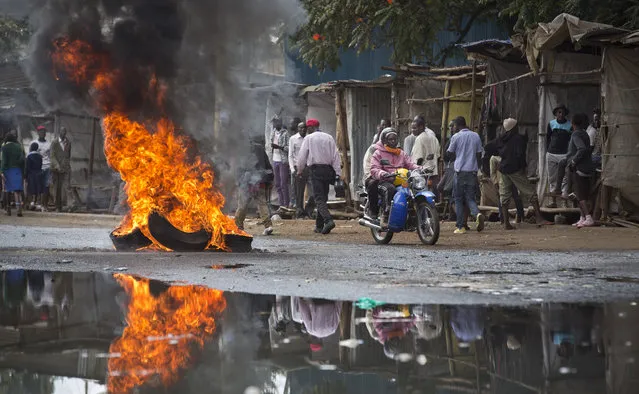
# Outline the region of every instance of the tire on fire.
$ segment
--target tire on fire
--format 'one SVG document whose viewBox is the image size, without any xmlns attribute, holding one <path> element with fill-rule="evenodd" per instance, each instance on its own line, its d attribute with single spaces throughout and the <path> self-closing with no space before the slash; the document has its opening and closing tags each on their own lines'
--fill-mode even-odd
<svg viewBox="0 0 639 394">
<path fill-rule="evenodd" d="M 149 216 L 148 223 L 150 233 L 160 244 L 175 251 L 204 251 L 208 244 L 212 234 L 204 230 L 192 233 L 186 233 L 175 228 L 171 223 L 158 213 L 154 212 Z"/>
<path fill-rule="evenodd" d="M 114 232 L 110 232 L 110 237 L 117 251 L 134 251 L 141 248 L 151 245 L 152 241 L 147 238 L 140 230 L 136 228 L 131 233 L 120 235 L 115 235 Z"/>
</svg>

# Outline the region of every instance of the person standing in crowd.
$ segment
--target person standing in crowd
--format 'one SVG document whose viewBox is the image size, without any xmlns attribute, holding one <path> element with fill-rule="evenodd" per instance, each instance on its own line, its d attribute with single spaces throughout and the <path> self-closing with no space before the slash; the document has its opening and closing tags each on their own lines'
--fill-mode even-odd
<svg viewBox="0 0 639 394">
<path fill-rule="evenodd" d="M 454 134 L 451 139 L 448 152 L 455 154 L 454 170 L 455 172 L 455 193 L 456 227 L 455 234 L 466 234 L 466 229 L 464 223 L 464 214 L 460 215 L 468 207 L 472 216 L 475 217 L 478 233 L 484 229 L 485 220 L 484 216 L 479 210 L 476 200 L 476 196 L 478 188 L 478 183 L 477 174 L 483 151 L 481 140 L 478 134 L 468 129 L 464 117 L 460 116 L 453 120 L 453 124 Z"/>
<path fill-rule="evenodd" d="M 396 187 L 393 183 L 394 177 L 390 176 L 399 169 L 414 170 L 420 168 L 410 158 L 407 153 L 398 148 L 398 134 L 394 128 L 387 128 L 382 133 L 380 141 L 378 142 L 377 149 L 373 155 L 371 162 L 371 176 L 379 183 L 385 207 L 382 214 L 381 227 L 387 227 L 391 204 L 396 191 Z"/>
<path fill-rule="evenodd" d="M 308 202 L 305 203 L 305 193 L 309 178 L 309 168 L 306 168 L 301 174 L 298 170 L 297 164 L 299 152 L 303 141 L 307 134 L 306 125 L 304 122 L 299 122 L 296 127 L 297 133 L 289 139 L 289 164 L 291 168 L 296 199 L 297 203 L 296 210 L 296 218 L 311 217 L 314 202 L 311 195 Z M 307 211 L 310 207 L 311 212 Z"/>
<path fill-rule="evenodd" d="M 391 127 L 391 123 L 389 119 L 383 118 L 385 119 L 381 119 L 379 125 L 378 124 L 376 133 L 373 138 L 372 144 L 378 143 L 381 133 L 385 128 Z"/>
<path fill-rule="evenodd" d="M 412 151 L 417 137 L 422 134 L 425 130 L 425 119 L 421 116 L 416 116 L 413 120 L 411 124 L 411 134 L 405 138 L 404 142 L 403 149 L 406 154 L 410 156 L 412 155 Z"/>
<path fill-rule="evenodd" d="M 289 206 L 290 201 L 289 188 L 289 183 L 290 169 L 288 161 L 289 141 L 289 135 L 287 130 L 283 126 L 283 121 L 279 118 L 275 117 L 272 121 L 273 127 L 270 138 L 272 151 L 273 166 L 275 185 L 278 195 L 280 207 L 280 211 Z"/>
<path fill-rule="evenodd" d="M 271 235 L 273 232 L 270 207 L 268 203 L 268 198 L 274 178 L 273 169 L 270 163 L 263 144 L 263 139 L 256 138 L 251 140 L 252 165 L 240 170 L 240 181 L 238 187 L 238 207 L 235 214 L 235 222 L 238 227 L 243 230 L 248 207 L 251 201 L 255 201 L 257 206 L 261 221 L 264 227 L 263 235 Z"/>
<path fill-rule="evenodd" d="M 425 126 L 421 121 L 414 121 L 411 127 L 421 128 L 422 132 L 418 133 L 413 146 L 411 156 L 413 162 L 428 169 L 433 169 L 431 177 L 433 184 L 437 184 L 439 177 L 438 165 L 439 161 L 441 147 L 438 139 L 433 131 Z"/>
<path fill-rule="evenodd" d="M 17 142 L 17 134 L 12 129 L 6 137 L 6 141 L 0 150 L 0 174 L 2 178 L 3 188 L 6 198 L 6 214 L 11 217 L 11 207 L 9 199 L 10 192 L 14 194 L 18 217 L 23 217 L 23 205 L 22 201 L 23 183 L 23 176 L 25 165 L 25 157 L 22 145 Z"/>
<path fill-rule="evenodd" d="M 564 197 L 568 195 L 568 186 L 566 178 L 559 179 L 559 167 L 566 156 L 571 136 L 571 123 L 567 118 L 569 110 L 563 103 L 553 109 L 553 114 L 556 118 L 550 121 L 547 127 L 546 145 L 547 143 L 546 163 L 548 171 L 548 178 L 550 189 L 552 196 L 552 201 L 548 207 L 557 207 L 556 198 L 558 190 L 563 192 Z"/>
<path fill-rule="evenodd" d="M 37 141 L 39 152 L 43 159 L 42 170 L 42 183 L 43 191 L 41 200 L 42 211 L 48 211 L 49 188 L 52 182 L 51 165 L 51 141 L 46 140 L 47 128 L 42 125 L 37 127 L 38 139 Z"/>
<path fill-rule="evenodd" d="M 291 121 L 288 131 L 289 137 L 289 149 L 287 155 L 287 159 L 289 166 L 290 175 L 294 172 L 294 163 L 290 161 L 291 144 L 290 140 L 293 136 L 298 134 L 298 125 L 303 121 L 298 117 L 294 117 Z M 289 176 L 289 207 L 293 208 L 297 208 L 296 190 L 295 188 L 296 184 L 295 177 L 296 176 Z"/>
<path fill-rule="evenodd" d="M 27 201 L 32 197 L 32 200 L 30 204 L 30 209 L 35 210 L 36 205 L 43 192 L 42 173 L 42 162 L 43 160 L 41 154 L 38 152 L 39 148 L 37 142 L 32 142 L 26 160 L 26 170 L 27 192 Z"/>
<path fill-rule="evenodd" d="M 61 126 L 59 138 L 53 140 L 51 144 L 51 168 L 54 188 L 55 190 L 55 205 L 58 212 L 62 212 L 63 200 L 63 193 L 66 193 L 68 198 L 69 179 L 71 168 L 70 160 L 71 156 L 71 143 L 67 135 L 67 129 Z"/>
<path fill-rule="evenodd" d="M 594 221 L 588 208 L 588 202 L 590 191 L 591 178 L 595 171 L 595 166 L 592 160 L 590 142 L 590 138 L 585 130 L 588 124 L 588 119 L 586 114 L 579 113 L 574 115 L 572 119 L 573 131 L 569 144 L 567 156 L 568 166 L 574 178 L 575 193 L 579 202 L 579 206 L 581 213 L 581 219 L 575 224 L 578 228 L 594 226 Z"/>
<path fill-rule="evenodd" d="M 341 177 L 341 160 L 334 140 L 332 136 L 319 130 L 320 122 L 315 119 L 309 119 L 306 124 L 307 128 L 307 135 L 304 139 L 299 154 L 297 164 L 298 172 L 302 174 L 306 167 L 310 167 L 310 175 L 315 203 L 317 207 L 317 215 L 315 233 L 329 234 L 335 226 L 334 220 L 330 214 L 327 203 L 330 184 L 335 184 L 336 178 Z"/>
<path fill-rule="evenodd" d="M 501 207 L 501 214 L 505 230 L 511 230 L 514 228 L 510 222 L 508 210 L 513 193 L 513 189 L 529 199 L 528 200 L 535 210 L 537 225 L 548 225 L 553 223 L 545 221 L 542 217 L 537 193 L 533 184 L 531 184 L 526 175 L 526 151 L 527 139 L 519 133 L 516 120 L 512 118 L 508 118 L 503 121 L 503 132 L 495 141 L 496 148 L 498 155 L 501 159 L 499 166 L 499 171 L 501 174 L 499 185 L 499 191 Z"/>
<path fill-rule="evenodd" d="M 592 158 L 593 162 L 597 167 L 601 167 L 601 155 L 602 151 L 603 141 L 600 129 L 601 127 L 601 110 L 596 107 L 593 111 L 592 123 L 587 130 L 590 140 L 590 144 L 592 151 Z"/>
</svg>

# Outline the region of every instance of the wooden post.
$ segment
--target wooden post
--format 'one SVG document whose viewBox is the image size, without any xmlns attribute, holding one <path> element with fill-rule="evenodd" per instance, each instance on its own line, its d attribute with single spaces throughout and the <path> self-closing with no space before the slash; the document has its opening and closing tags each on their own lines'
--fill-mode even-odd
<svg viewBox="0 0 639 394">
<path fill-rule="evenodd" d="M 92 203 L 93 181 L 93 171 L 95 155 L 95 144 L 97 128 L 96 125 L 96 119 L 92 118 L 92 130 L 90 150 L 89 164 L 88 175 L 88 189 L 86 201 L 86 206 L 87 210 L 90 210 L 90 204 Z"/>
<path fill-rule="evenodd" d="M 336 89 L 335 103 L 337 123 L 336 128 L 337 145 L 340 152 L 342 167 L 342 175 L 345 185 L 345 196 L 347 211 L 353 207 L 350 188 L 351 181 L 350 176 L 350 163 L 348 157 L 349 147 L 345 95 L 345 88 L 341 86 Z"/>
<path fill-rule="evenodd" d="M 449 120 L 448 122 L 449 114 L 450 100 L 445 100 L 444 103 L 443 114 L 442 127 L 441 152 L 440 157 L 444 157 L 446 141 L 448 134 L 448 128 Z M 450 95 L 451 87 L 451 82 L 446 80 L 445 87 L 444 96 L 446 97 Z"/>
<path fill-rule="evenodd" d="M 475 124 L 476 100 L 476 83 L 477 65 L 475 60 L 473 60 L 472 65 L 471 88 L 471 93 L 470 116 L 470 126 L 471 130 L 474 130 Z"/>
</svg>

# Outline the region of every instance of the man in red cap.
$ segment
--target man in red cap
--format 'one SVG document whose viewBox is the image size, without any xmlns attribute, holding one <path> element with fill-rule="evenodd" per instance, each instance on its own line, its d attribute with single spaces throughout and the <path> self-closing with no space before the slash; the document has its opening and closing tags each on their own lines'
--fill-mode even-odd
<svg viewBox="0 0 639 394">
<path fill-rule="evenodd" d="M 307 128 L 307 135 L 304 139 L 298 155 L 297 164 L 298 173 L 302 173 L 305 168 L 309 166 L 312 187 L 318 214 L 317 215 L 315 233 L 329 234 L 335 226 L 333 219 L 329 212 L 327 203 L 330 184 L 335 184 L 336 178 L 341 177 L 341 160 L 334 140 L 332 136 L 319 130 L 320 122 L 315 119 L 309 119 L 306 124 Z"/>
</svg>

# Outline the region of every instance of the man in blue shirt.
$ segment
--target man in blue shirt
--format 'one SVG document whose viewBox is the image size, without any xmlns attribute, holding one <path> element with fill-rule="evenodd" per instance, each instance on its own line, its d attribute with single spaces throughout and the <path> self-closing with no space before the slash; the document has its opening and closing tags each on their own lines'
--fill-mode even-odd
<svg viewBox="0 0 639 394">
<path fill-rule="evenodd" d="M 460 116 L 453 120 L 453 128 L 454 134 L 451 139 L 448 152 L 455 154 L 454 170 L 455 172 L 455 203 L 456 211 L 460 213 L 464 211 L 465 206 L 469 208 L 471 215 L 475 217 L 477 225 L 477 231 L 483 231 L 485 218 L 479 211 L 476 201 L 476 195 L 478 188 L 478 183 L 477 174 L 483 150 L 481 139 L 478 134 L 468 129 L 464 117 Z M 464 216 L 458 213 L 457 217 L 455 234 L 464 234 L 466 230 L 464 226 Z"/>
</svg>

